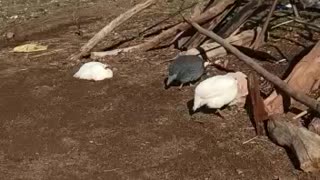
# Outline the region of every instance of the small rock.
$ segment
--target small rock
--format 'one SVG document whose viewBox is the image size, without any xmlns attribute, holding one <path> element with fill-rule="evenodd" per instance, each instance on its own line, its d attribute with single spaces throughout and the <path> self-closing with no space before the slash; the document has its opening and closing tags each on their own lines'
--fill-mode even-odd
<svg viewBox="0 0 320 180">
<path fill-rule="evenodd" d="M 8 39 L 12 39 L 14 37 L 14 33 L 12 32 L 7 32 L 6 35 L 7 40 Z"/>
<path fill-rule="evenodd" d="M 243 171 L 239 169 L 236 169 L 236 170 L 239 175 L 243 174 Z"/>
<path fill-rule="evenodd" d="M 18 15 L 13 15 L 15 16 L 11 16 L 10 19 L 17 19 L 18 17 Z"/>
</svg>

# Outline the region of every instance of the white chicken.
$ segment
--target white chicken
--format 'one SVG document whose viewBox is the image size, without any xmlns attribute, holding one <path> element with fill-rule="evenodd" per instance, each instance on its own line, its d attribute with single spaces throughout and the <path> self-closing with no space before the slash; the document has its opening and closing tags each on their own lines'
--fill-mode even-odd
<svg viewBox="0 0 320 180">
<path fill-rule="evenodd" d="M 238 90 L 237 80 L 233 77 L 227 74 L 225 75 L 218 75 L 207 79 L 203 81 L 197 86 L 195 90 L 194 101 L 193 110 L 194 112 L 199 108 L 205 105 L 210 108 L 217 109 L 220 114 L 219 109 L 235 100 L 237 96 Z"/>
<path fill-rule="evenodd" d="M 113 73 L 111 69 L 107 68 L 107 65 L 99 62 L 89 62 L 84 64 L 83 64 L 76 74 L 75 72 L 73 77 L 81 79 L 91 80 L 98 81 L 103 80 L 107 78 L 111 78 L 113 77 Z"/>
</svg>

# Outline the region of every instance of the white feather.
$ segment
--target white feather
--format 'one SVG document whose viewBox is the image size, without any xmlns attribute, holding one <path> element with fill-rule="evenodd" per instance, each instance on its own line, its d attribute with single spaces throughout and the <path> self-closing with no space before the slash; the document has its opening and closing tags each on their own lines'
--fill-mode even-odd
<svg viewBox="0 0 320 180">
<path fill-rule="evenodd" d="M 196 87 L 195 91 L 194 100 L 194 104 L 193 109 L 194 111 L 204 105 L 206 105 L 210 108 L 218 109 L 232 102 L 237 96 L 238 91 L 237 80 L 227 74 L 228 75 L 220 75 L 209 78 L 203 81 Z"/>
<path fill-rule="evenodd" d="M 83 64 L 76 74 L 75 72 L 73 77 L 81 79 L 91 80 L 98 81 L 113 77 L 113 73 L 111 69 L 107 68 L 107 65 L 99 62 L 90 62 Z"/>
</svg>

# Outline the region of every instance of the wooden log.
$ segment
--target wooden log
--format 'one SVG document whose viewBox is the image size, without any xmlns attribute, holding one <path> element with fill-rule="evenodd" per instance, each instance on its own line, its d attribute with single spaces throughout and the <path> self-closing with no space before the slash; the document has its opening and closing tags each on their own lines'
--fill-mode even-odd
<svg viewBox="0 0 320 180">
<path fill-rule="evenodd" d="M 138 13 L 144 9 L 154 4 L 157 0 L 148 0 L 143 3 L 138 4 L 126 12 L 121 14 L 115 19 L 102 29 L 96 34 L 84 45 L 80 48 L 80 53 L 77 54 L 72 56 L 71 59 L 74 60 L 78 59 L 83 56 L 88 55 L 89 51 L 96 45 L 105 37 L 117 27 L 129 19 L 134 15 Z"/>
<path fill-rule="evenodd" d="M 301 93 L 305 93 L 306 94 L 310 93 L 312 89 L 317 89 L 319 85 L 320 75 L 320 40 L 307 55 L 303 57 L 298 64 L 294 67 L 292 71 L 289 75 L 285 80 L 290 88 Z M 289 107 L 284 107 L 284 105 L 289 106 L 295 102 L 291 99 L 283 96 L 276 91 L 274 91 L 269 97 L 265 99 L 264 103 L 269 114 L 283 113 L 285 108 L 287 109 Z M 287 102 L 283 102 L 286 100 Z"/>
<path fill-rule="evenodd" d="M 263 100 L 260 94 L 260 88 L 258 79 L 256 75 L 252 73 L 249 76 L 249 81 L 248 86 L 251 109 L 252 111 L 254 124 L 256 131 L 257 135 L 260 136 L 264 135 L 264 125 L 263 121 L 267 120 L 268 118 L 268 114 L 265 109 L 264 105 Z"/>
<path fill-rule="evenodd" d="M 139 50 L 142 51 L 146 51 L 151 49 L 170 38 L 177 34 L 177 32 L 186 30 L 192 26 L 190 24 L 186 22 L 183 22 L 165 31 L 149 40 L 148 41 L 138 45 L 120 49 L 110 50 L 112 51 L 100 52 L 95 52 L 91 54 L 92 59 L 93 58 L 98 57 L 102 57 L 110 55 L 116 55 L 121 52 L 130 52 Z M 219 1 L 217 4 L 206 11 L 199 16 L 192 18 L 192 20 L 200 24 L 206 22 L 211 19 L 215 17 L 222 12 L 230 5 L 231 5 L 236 1 L 234 0 L 222 0 L 224 1 Z"/>
<path fill-rule="evenodd" d="M 198 49 L 199 48 L 194 48 L 187 50 L 189 51 L 184 52 L 184 54 L 191 55 L 198 55 L 204 52 L 206 53 L 205 56 L 209 58 L 225 56 L 227 53 L 226 49 L 219 44 L 215 42 L 214 43 L 210 43 L 204 44 L 200 46 L 200 49 L 204 51 L 200 52 Z M 258 28 L 256 33 L 254 30 L 250 30 L 244 31 L 239 34 L 235 36 L 232 36 L 224 40 L 227 42 L 237 46 L 249 47 L 252 43 L 254 41 L 255 35 L 261 31 L 261 28 Z"/>
<path fill-rule="evenodd" d="M 299 127 L 290 123 L 281 120 L 274 116 L 267 122 L 267 127 L 268 133 L 271 139 L 281 146 L 287 147 L 295 154 L 296 158 L 299 162 L 301 169 L 306 172 L 315 172 L 320 170 L 320 136 L 314 133 L 303 127 Z"/>
<path fill-rule="evenodd" d="M 228 43 L 223 39 L 214 33 L 206 30 L 196 23 L 191 21 L 186 20 L 201 33 L 206 35 L 211 38 L 215 41 L 220 44 L 229 51 L 233 53 L 238 58 L 243 61 L 249 66 L 265 78 L 276 86 L 281 90 L 290 96 L 294 99 L 302 103 L 312 109 L 318 112 L 320 112 L 320 104 L 316 100 L 309 97 L 300 91 L 298 90 L 293 89 L 290 87 L 278 77 L 269 72 L 262 67 L 252 59 L 248 56 L 239 51 L 239 50 Z M 317 72 L 320 73 L 320 71 Z"/>
</svg>

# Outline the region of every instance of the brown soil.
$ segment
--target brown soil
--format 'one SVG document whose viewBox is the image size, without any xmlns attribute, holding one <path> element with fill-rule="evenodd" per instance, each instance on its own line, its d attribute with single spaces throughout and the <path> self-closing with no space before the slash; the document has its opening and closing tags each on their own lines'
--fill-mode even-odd
<svg viewBox="0 0 320 180">
<path fill-rule="evenodd" d="M 198 113 L 190 116 L 189 109 L 192 104 L 193 87 L 185 86 L 181 92 L 175 87 L 164 89 L 164 81 L 167 71 L 167 64 L 162 62 L 175 56 L 176 51 L 168 48 L 144 53 L 125 54 L 107 58 L 103 60 L 114 68 L 114 78 L 99 82 L 78 80 L 72 77 L 78 66 L 69 66 L 67 58 L 109 21 L 138 2 L 122 0 L 115 1 L 87 0 L 80 3 L 76 0 L 50 1 L 22 1 L 0 1 L 0 5 L 2 33 L 14 32 L 16 40 L 4 41 L 0 53 L 0 179 L 30 179 L 34 180 L 47 179 L 67 180 L 74 179 L 215 179 L 316 179 L 318 174 L 306 174 L 295 168 L 286 151 L 265 138 L 260 138 L 244 143 L 256 135 L 245 109 L 232 107 L 223 110 L 225 120 L 213 114 Z M 140 14 L 124 25 L 120 27 L 99 46 L 105 47 L 136 36 L 145 28 L 172 15 L 180 1 L 167 2 L 163 2 Z M 13 45 L 35 41 L 50 46 L 46 52 L 19 54 L 11 53 Z M 303 48 L 284 40 L 273 42 L 291 59 L 301 52 Z M 281 76 L 289 63 L 276 64 L 261 62 L 267 68 Z M 294 32 L 289 33 L 281 29 L 271 32 L 278 35 L 290 34 L 308 46 L 313 43 Z M 247 72 L 251 70 L 229 54 L 231 68 Z M 82 37 L 77 35 L 77 22 L 81 24 Z M 265 51 L 271 50 L 271 54 L 281 59 L 273 48 L 266 48 Z M 72 12 L 76 12 L 79 21 L 72 20 Z M 175 23 L 175 18 L 165 22 L 166 25 Z M 11 17 L 18 15 L 16 19 Z"/>
</svg>

